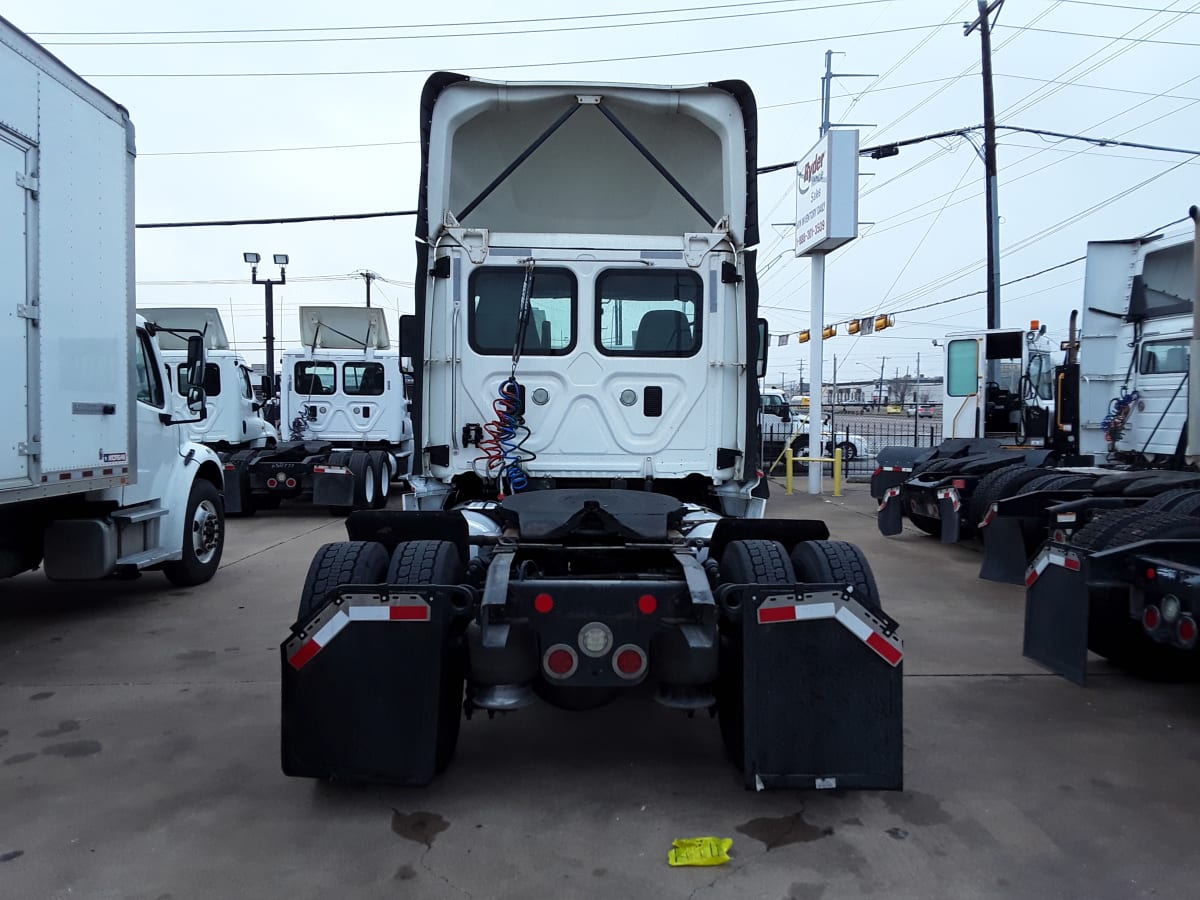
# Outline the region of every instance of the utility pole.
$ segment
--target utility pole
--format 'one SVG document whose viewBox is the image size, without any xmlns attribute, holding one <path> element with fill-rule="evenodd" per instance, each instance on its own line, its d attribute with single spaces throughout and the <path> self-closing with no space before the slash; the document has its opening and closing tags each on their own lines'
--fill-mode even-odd
<svg viewBox="0 0 1200 900">
<path fill-rule="evenodd" d="M 884 372 L 884 368 L 887 357 L 881 357 L 880 373 L 877 393 L 876 398 L 878 403 L 882 405 L 884 403 L 883 398 Z"/>
<path fill-rule="evenodd" d="M 366 270 L 361 270 L 357 273 L 364 278 L 366 298 L 366 307 L 371 309 L 371 282 L 377 277 L 376 273 Z"/>
<path fill-rule="evenodd" d="M 969 35 L 978 26 L 981 36 L 982 70 L 984 118 L 984 159 L 986 174 L 987 257 L 987 328 L 992 329 L 1000 327 L 999 223 L 997 174 L 996 131 L 991 59 L 991 14 L 1000 10 L 1005 0 L 977 0 L 979 16 L 974 22 L 964 26 L 964 36 Z"/>
<path fill-rule="evenodd" d="M 266 378 L 264 400 L 271 400 L 274 396 L 274 346 L 275 342 L 274 323 L 273 287 L 277 284 L 281 285 L 286 284 L 286 266 L 290 260 L 287 254 L 274 254 L 273 259 L 274 263 L 281 268 L 279 280 L 260 279 L 256 273 L 260 257 L 258 253 L 248 252 L 243 254 L 244 261 L 252 266 L 251 284 L 265 285 L 265 312 Z"/>
</svg>

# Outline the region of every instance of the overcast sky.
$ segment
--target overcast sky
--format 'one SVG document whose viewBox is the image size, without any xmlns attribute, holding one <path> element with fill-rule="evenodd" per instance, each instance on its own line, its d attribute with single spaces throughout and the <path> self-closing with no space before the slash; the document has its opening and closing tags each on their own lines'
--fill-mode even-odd
<svg viewBox="0 0 1200 900">
<path fill-rule="evenodd" d="M 834 81 L 831 119 L 860 127 L 862 147 L 982 123 L 979 36 L 963 37 L 963 23 L 977 17 L 976 0 L 788 0 L 719 4 L 698 0 L 569 4 L 518 0 L 502 5 L 411 6 L 363 0 L 185 4 L 7 0 L 2 14 L 127 108 L 137 128 L 137 219 L 138 223 L 308 215 L 414 209 L 418 182 L 418 97 L 426 75 L 441 68 L 492 80 L 589 80 L 683 85 L 738 77 L 751 85 L 759 105 L 760 165 L 795 160 L 818 136 L 824 51 L 834 50 L 834 72 L 872 75 Z M 828 257 L 826 322 L 894 311 L 895 329 L 858 339 L 843 334 L 825 344 L 826 381 L 838 356 L 839 382 L 897 371 L 941 372 L 941 355 L 930 339 L 985 325 L 982 295 L 907 313 L 903 311 L 985 288 L 984 166 L 968 140 L 956 137 L 913 145 L 894 158 L 861 161 L 860 238 Z M 1200 2 L 1180 0 L 1006 0 L 993 34 L 997 122 L 1002 124 L 1200 151 Z M 261 361 L 263 288 L 250 285 L 242 251 L 291 254 L 287 286 L 277 289 L 277 335 L 294 344 L 299 304 L 363 302 L 362 269 L 378 272 L 372 298 L 391 313 L 412 310 L 413 217 L 339 223 L 138 231 L 138 305 L 218 306 L 240 348 Z M 1183 217 L 1200 198 L 1200 168 L 1196 155 L 1107 147 L 1001 131 L 998 150 L 1003 281 L 1019 278 L 1083 255 L 1088 240 L 1133 237 Z M 785 169 L 759 181 L 761 302 L 774 334 L 809 327 L 809 262 L 794 257 L 795 173 Z M 1081 297 L 1083 266 L 1077 263 L 1003 288 L 1002 325 L 1020 325 L 1036 317 L 1060 334 Z M 795 380 L 809 351 L 793 340 L 773 349 L 769 383 Z"/>
</svg>

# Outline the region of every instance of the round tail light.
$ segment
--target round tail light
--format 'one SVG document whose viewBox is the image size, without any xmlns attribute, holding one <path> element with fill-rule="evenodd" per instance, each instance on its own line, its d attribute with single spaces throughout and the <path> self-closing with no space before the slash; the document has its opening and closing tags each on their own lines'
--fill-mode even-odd
<svg viewBox="0 0 1200 900">
<path fill-rule="evenodd" d="M 647 658 L 645 652 L 638 645 L 628 644 L 618 647 L 613 656 L 613 668 L 616 674 L 623 679 L 630 680 L 638 678 L 645 672 L 647 665 Z"/>
<path fill-rule="evenodd" d="M 289 477 L 285 483 L 287 488 L 292 489 L 296 487 L 297 483 L 296 479 Z"/>
<path fill-rule="evenodd" d="M 1161 623 L 1161 615 L 1159 609 L 1155 606 L 1149 605 L 1144 608 L 1142 616 L 1142 625 L 1147 632 L 1153 632 L 1157 630 Z"/>
<path fill-rule="evenodd" d="M 268 478 L 266 483 L 268 488 L 275 489 L 278 485 L 278 481 L 274 478 Z"/>
<path fill-rule="evenodd" d="M 1176 633 L 1177 641 L 1183 646 L 1187 648 L 1194 646 L 1197 640 L 1198 632 L 1198 627 L 1196 621 L 1190 616 L 1185 615 L 1179 621 L 1176 628 Z"/>
<path fill-rule="evenodd" d="M 658 603 L 656 597 L 650 594 L 644 594 L 638 600 L 638 608 L 641 613 L 645 615 L 652 615 L 657 609 Z"/>
<path fill-rule="evenodd" d="M 534 607 L 537 612 L 544 614 L 551 612 L 554 606 L 554 601 L 552 596 L 547 593 L 539 593 L 534 599 Z"/>
<path fill-rule="evenodd" d="M 572 648 L 564 644 L 556 644 L 546 650 L 543 657 L 543 667 L 550 676 L 557 679 L 564 679 L 570 677 L 575 671 L 578 665 L 578 657 Z"/>
</svg>

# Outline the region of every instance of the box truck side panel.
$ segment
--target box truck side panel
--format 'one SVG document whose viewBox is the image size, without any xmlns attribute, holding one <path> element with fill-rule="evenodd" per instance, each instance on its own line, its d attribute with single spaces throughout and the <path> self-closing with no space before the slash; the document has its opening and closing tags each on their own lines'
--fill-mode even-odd
<svg viewBox="0 0 1200 900">
<path fill-rule="evenodd" d="M 133 471 L 135 411 L 130 408 L 133 317 L 129 245 L 131 240 L 132 189 L 126 121 L 88 102 L 57 79 L 41 78 L 38 281 L 40 285 L 39 366 L 42 472 L 54 479 L 58 473 L 89 471 L 100 467 L 129 464 Z"/>
<path fill-rule="evenodd" d="M 0 419 L 0 486 L 10 487 L 29 484 L 30 460 L 25 452 L 30 435 L 28 384 L 28 349 L 30 320 L 21 314 L 20 307 L 28 305 L 27 257 L 29 246 L 27 211 L 27 192 L 14 176 L 27 173 L 26 153 L 27 147 L 20 139 L 0 127 L 0 296 L 6 299 L 0 307 L 0 389 L 5 397 L 5 413 Z"/>
</svg>

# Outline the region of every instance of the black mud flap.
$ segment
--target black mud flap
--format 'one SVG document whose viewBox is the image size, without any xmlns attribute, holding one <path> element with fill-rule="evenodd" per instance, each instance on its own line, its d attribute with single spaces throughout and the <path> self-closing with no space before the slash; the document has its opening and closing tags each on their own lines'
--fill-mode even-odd
<svg viewBox="0 0 1200 900">
<path fill-rule="evenodd" d="M 350 507 L 354 505 L 355 483 L 355 476 L 347 466 L 324 466 L 322 471 L 313 471 L 313 488 L 312 503 L 319 506 Z"/>
<path fill-rule="evenodd" d="M 980 573 L 981 578 L 997 582 L 1013 584 L 1024 584 L 1028 560 L 1020 517 L 995 516 L 987 526 L 980 529 L 980 536 L 983 543 L 983 557 Z"/>
<path fill-rule="evenodd" d="M 395 587 L 346 587 L 339 591 L 311 621 L 281 644 L 282 684 L 282 768 L 285 775 L 350 781 L 426 785 L 446 762 L 446 734 L 456 734 L 462 704 L 463 664 L 461 645 L 451 634 L 456 609 L 470 608 L 470 590 L 463 587 Z"/>
<path fill-rule="evenodd" d="M 877 514 L 877 525 L 880 533 L 886 536 L 893 536 L 901 533 L 903 525 L 902 518 L 902 509 L 899 486 L 892 486 L 885 489 Z"/>
<path fill-rule="evenodd" d="M 1027 657 L 1081 686 L 1086 680 L 1089 609 L 1089 595 L 1084 554 L 1068 545 L 1049 541 L 1039 551 L 1030 562 L 1026 572 L 1026 600 L 1023 654 Z"/>
<path fill-rule="evenodd" d="M 941 528 L 940 539 L 942 543 L 953 544 L 959 542 L 961 533 L 960 511 L 963 505 L 957 489 L 953 487 L 937 488 L 936 492 Z"/>
<path fill-rule="evenodd" d="M 900 790 L 903 786 L 902 643 L 896 633 L 897 623 L 881 612 L 874 614 L 855 601 L 844 585 L 741 585 L 727 588 L 742 598 L 744 778 L 747 788 Z"/>
</svg>

